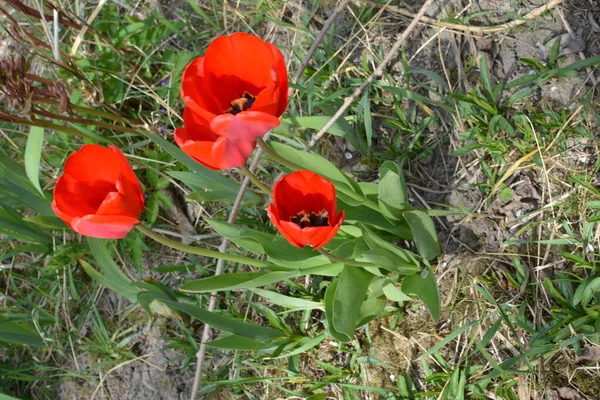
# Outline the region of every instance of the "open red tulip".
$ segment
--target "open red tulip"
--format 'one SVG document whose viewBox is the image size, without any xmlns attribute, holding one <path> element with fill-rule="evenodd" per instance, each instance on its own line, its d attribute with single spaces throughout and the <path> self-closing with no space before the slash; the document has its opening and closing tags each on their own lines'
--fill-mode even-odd
<svg viewBox="0 0 600 400">
<path fill-rule="evenodd" d="M 82 146 L 80 150 L 73 153 L 67 158 L 64 168 L 64 173 L 58 180 L 54 189 L 54 197 L 52 208 L 56 215 L 75 231 L 85 236 L 110 239 L 124 238 L 139 222 L 138 218 L 144 208 L 144 199 L 140 183 L 124 155 L 115 145 L 108 148 L 92 144 Z"/>
<path fill-rule="evenodd" d="M 184 116 L 184 127 L 176 130 L 175 139 L 185 152 L 209 168 L 218 169 L 226 169 L 242 165 L 250 154 L 247 149 L 254 148 L 256 139 L 280 124 L 279 118 L 285 111 L 288 101 L 288 80 L 285 62 L 281 52 L 273 45 L 257 37 L 244 33 L 235 33 L 229 36 L 220 36 L 210 43 L 204 56 L 195 59 L 183 70 L 181 95 L 187 107 Z M 228 148 L 233 147 L 241 151 L 221 152 L 221 146 Z M 209 152 L 206 142 L 218 143 Z M 195 146 L 194 142 L 202 143 Z"/>
<path fill-rule="evenodd" d="M 335 187 L 330 181 L 308 170 L 302 170 L 284 176 L 273 186 L 273 202 L 267 209 L 270 219 L 282 235 L 293 245 L 301 248 L 309 244 L 315 249 L 319 249 L 328 243 L 336 234 L 344 219 L 344 210 L 337 214 Z"/>
</svg>

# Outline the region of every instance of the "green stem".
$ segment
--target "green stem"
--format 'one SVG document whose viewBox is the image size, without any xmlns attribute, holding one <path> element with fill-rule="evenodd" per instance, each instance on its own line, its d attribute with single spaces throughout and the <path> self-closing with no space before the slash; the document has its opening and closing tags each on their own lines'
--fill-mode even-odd
<svg viewBox="0 0 600 400">
<path fill-rule="evenodd" d="M 272 196 L 272 192 L 271 188 L 261 181 L 251 172 L 247 166 L 243 165 L 240 168 L 243 174 L 247 177 L 258 187 L 264 192 L 270 196 Z"/>
<path fill-rule="evenodd" d="M 363 262 L 361 262 L 349 259 L 338 257 L 332 254 L 321 248 L 316 250 L 318 251 L 318 252 L 325 256 L 330 260 L 334 262 L 342 263 L 346 265 L 350 265 L 360 267 L 377 267 L 377 266 L 371 263 Z"/>
<path fill-rule="evenodd" d="M 293 170 L 302 170 L 306 169 L 278 155 L 262 138 L 257 138 L 257 142 L 260 148 L 266 153 L 274 160 L 287 167 Z"/>
<path fill-rule="evenodd" d="M 140 224 L 135 227 L 147 236 L 160 243 L 167 246 L 184 252 L 198 255 L 216 259 L 221 259 L 261 268 L 268 267 L 273 267 L 274 265 L 268 262 L 262 261 L 247 257 L 228 254 L 217 251 L 211 250 L 185 245 L 173 240 L 168 239 L 161 235 L 154 232 L 146 226 Z"/>
</svg>

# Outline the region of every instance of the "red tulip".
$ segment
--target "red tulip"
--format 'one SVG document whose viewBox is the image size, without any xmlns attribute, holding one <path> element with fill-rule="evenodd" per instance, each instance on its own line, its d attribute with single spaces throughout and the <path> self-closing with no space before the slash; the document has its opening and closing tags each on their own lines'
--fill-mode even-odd
<svg viewBox="0 0 600 400">
<path fill-rule="evenodd" d="M 307 170 L 302 170 L 284 176 L 281 180 L 275 183 L 273 190 L 273 203 L 268 206 L 268 214 L 272 222 L 283 236 L 293 245 L 301 248 L 309 244 L 315 249 L 319 249 L 328 243 L 336 234 L 344 219 L 344 210 L 337 214 L 336 207 L 336 198 L 335 187 L 330 181 Z"/>
<path fill-rule="evenodd" d="M 247 33 L 235 33 L 229 36 L 221 36 L 210 43 L 204 56 L 195 59 L 183 70 L 181 95 L 187 107 L 184 117 L 184 128 L 176 129 L 175 140 L 184 151 L 201 163 L 213 169 L 227 169 L 244 164 L 255 145 L 256 139 L 280 124 L 279 118 L 286 110 L 288 99 L 288 81 L 285 61 L 280 51 L 273 45 Z M 234 148 L 233 152 L 222 150 Z"/>
<path fill-rule="evenodd" d="M 144 208 L 144 200 L 140 183 L 122 152 L 114 146 L 107 148 L 97 145 L 83 145 L 81 149 L 73 153 L 67 158 L 64 168 L 64 173 L 58 180 L 54 189 L 54 198 L 52 207 L 57 216 L 75 231 L 85 236 L 110 239 L 124 238 L 139 222 L 138 218 Z"/>
</svg>

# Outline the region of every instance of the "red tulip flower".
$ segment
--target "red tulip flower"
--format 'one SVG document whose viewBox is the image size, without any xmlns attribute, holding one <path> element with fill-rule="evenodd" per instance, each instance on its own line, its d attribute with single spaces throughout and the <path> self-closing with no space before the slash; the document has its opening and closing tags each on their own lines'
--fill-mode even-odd
<svg viewBox="0 0 600 400">
<path fill-rule="evenodd" d="M 328 243 L 336 234 L 344 219 L 344 210 L 337 215 L 335 187 L 330 181 L 307 170 L 302 170 L 284 176 L 281 180 L 275 183 L 273 190 L 273 203 L 268 206 L 268 216 L 279 231 L 292 245 L 302 248 L 306 245 L 310 245 L 315 249 L 319 249 Z"/>
<path fill-rule="evenodd" d="M 56 215 L 75 231 L 85 236 L 110 239 L 117 239 L 125 237 L 139 222 L 138 218 L 144 208 L 144 200 L 140 183 L 124 155 L 119 149 L 114 146 L 107 148 L 94 144 L 81 146 L 81 149 L 71 154 L 66 161 L 64 168 L 64 173 L 58 180 L 54 189 L 54 197 L 52 208 Z"/>
<path fill-rule="evenodd" d="M 191 157 L 212 169 L 229 169 L 244 164 L 255 145 L 256 139 L 280 124 L 279 118 L 285 111 L 288 101 L 288 81 L 285 61 L 280 51 L 273 45 L 247 33 L 235 33 L 229 36 L 221 36 L 210 43 L 204 56 L 195 59 L 183 70 L 181 95 L 187 107 L 184 113 L 184 128 L 177 129 L 175 133 L 175 142 Z"/>
</svg>

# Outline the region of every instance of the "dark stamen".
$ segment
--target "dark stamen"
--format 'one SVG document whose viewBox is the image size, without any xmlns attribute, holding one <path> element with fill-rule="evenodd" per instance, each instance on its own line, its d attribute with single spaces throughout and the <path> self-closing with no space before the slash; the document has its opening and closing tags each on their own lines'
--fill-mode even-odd
<svg viewBox="0 0 600 400">
<path fill-rule="evenodd" d="M 224 111 L 228 113 L 235 115 L 242 111 L 248 110 L 253 104 L 255 100 L 255 96 L 254 96 L 246 91 L 239 98 L 234 100 L 230 102 L 230 108 Z"/>
<path fill-rule="evenodd" d="M 323 210 L 318 213 L 310 212 L 310 214 L 306 214 L 303 210 L 294 216 L 290 217 L 290 221 L 296 223 L 300 228 L 311 227 L 330 226 L 329 217 L 327 210 Z"/>
</svg>

